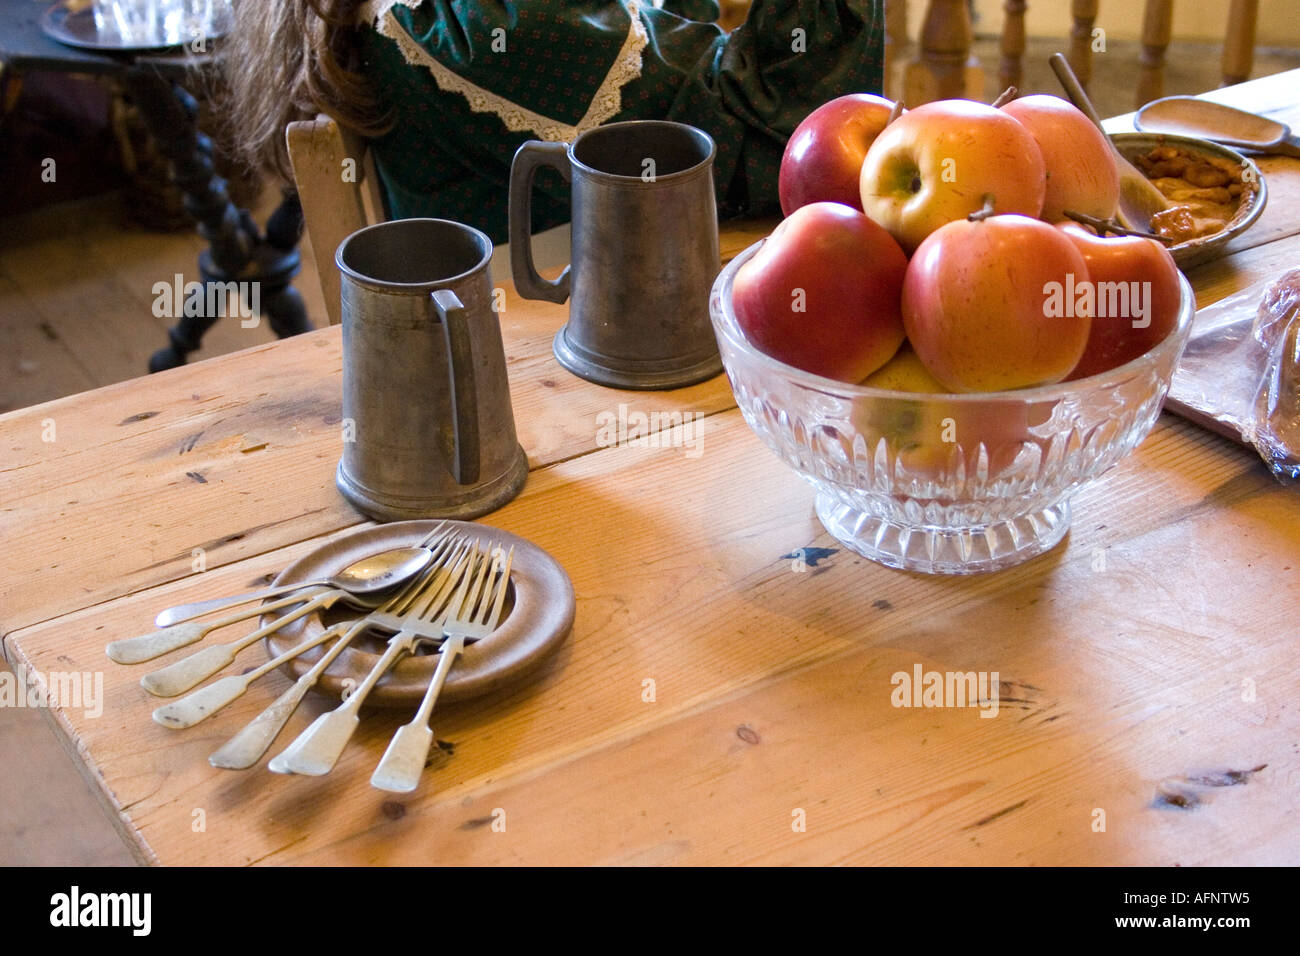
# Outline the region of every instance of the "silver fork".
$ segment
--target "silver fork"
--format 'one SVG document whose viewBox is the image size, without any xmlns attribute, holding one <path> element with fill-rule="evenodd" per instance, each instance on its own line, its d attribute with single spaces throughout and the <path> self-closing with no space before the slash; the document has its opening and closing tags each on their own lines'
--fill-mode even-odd
<svg viewBox="0 0 1300 956">
<path fill-rule="evenodd" d="M 452 604 L 451 591 L 459 583 L 458 595 L 463 593 L 478 554 L 477 546 L 466 543 L 459 550 L 453 567 L 435 594 L 423 600 L 396 622 L 400 627 L 371 671 L 338 708 L 322 715 L 267 766 L 273 771 L 318 776 L 327 773 L 334 767 L 359 723 L 359 710 L 373 687 L 399 658 L 411 652 L 420 638 L 441 638 L 443 622 Z M 392 615 L 372 615 L 371 622 L 382 624 Z"/>
<path fill-rule="evenodd" d="M 369 624 L 369 619 L 363 617 L 358 620 L 337 624 L 303 641 L 253 670 L 242 674 L 231 675 L 212 682 L 180 699 L 156 709 L 153 714 L 155 722 L 177 729 L 187 728 L 212 715 L 241 696 L 253 682 L 310 649 L 332 638 L 346 635 L 344 641 L 330 650 L 327 655 L 332 662 L 352 638 Z M 415 594 L 426 579 L 431 580 L 427 570 L 387 603 L 406 605 L 411 599 L 407 594 L 413 582 L 416 586 Z M 433 548 L 430 563 L 436 569 L 450 553 L 450 540 L 440 543 Z"/>
<path fill-rule="evenodd" d="M 437 667 L 415 716 L 409 723 L 399 728 L 370 780 L 373 787 L 390 792 L 411 792 L 417 787 L 434 741 L 434 733 L 428 724 L 437 698 L 452 666 L 467 642 L 482 639 L 496 630 L 505 598 L 513 555 L 513 547 L 502 564 L 499 549 L 489 564 L 488 556 L 484 555 L 472 589 L 450 612 L 443 629 L 444 638 Z"/>
<path fill-rule="evenodd" d="M 209 757 L 211 766 L 224 769 L 246 769 L 257 763 L 269 748 L 308 692 L 352 640 L 371 626 L 371 616 L 381 612 L 405 613 L 420 597 L 441 586 L 444 574 L 454 555 L 456 545 L 462 540 L 459 534 L 438 540 L 430 565 L 423 574 L 410 582 L 375 612 L 351 622 L 339 640 L 303 675 L 259 715 Z M 296 654 L 309 649 L 307 641 L 283 655 Z M 423 546 L 433 545 L 436 533 L 425 539 Z"/>
</svg>

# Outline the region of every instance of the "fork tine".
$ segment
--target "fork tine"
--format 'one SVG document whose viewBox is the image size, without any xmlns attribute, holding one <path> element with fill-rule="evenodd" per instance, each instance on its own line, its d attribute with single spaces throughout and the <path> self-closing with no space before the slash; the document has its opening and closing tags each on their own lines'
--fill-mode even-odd
<svg viewBox="0 0 1300 956">
<path fill-rule="evenodd" d="M 470 591 L 456 616 L 458 620 L 465 622 L 472 621 L 478 612 L 479 607 L 485 595 L 485 585 L 489 577 L 489 570 L 494 567 L 495 562 L 487 552 L 480 551 L 477 571 Z"/>
<path fill-rule="evenodd" d="M 444 576 L 440 586 L 422 595 L 420 601 L 412 604 L 407 610 L 408 615 L 412 613 L 423 619 L 432 619 L 447 608 L 448 597 L 452 591 L 470 572 L 466 564 L 468 558 L 467 551 L 470 544 L 461 538 L 448 564 L 441 569 Z"/>
<path fill-rule="evenodd" d="M 477 624 L 485 623 L 494 599 L 496 577 L 500 569 L 502 561 L 502 553 L 500 547 L 495 547 L 490 553 L 490 563 L 485 555 L 484 564 L 488 568 L 482 593 L 478 597 L 478 601 L 473 610 L 472 614 L 465 619 L 470 623 Z"/>
<path fill-rule="evenodd" d="M 509 580 L 513 557 L 514 547 L 512 546 L 506 556 L 504 564 L 497 579 L 495 597 L 492 604 L 491 612 L 486 621 L 489 631 L 495 630 L 499 621 Z"/>
<path fill-rule="evenodd" d="M 466 597 L 475 574 L 475 569 L 479 555 L 478 542 L 474 541 L 470 545 L 465 561 L 467 562 L 463 576 L 455 595 L 446 608 L 446 616 L 448 620 L 458 620 L 461 616 L 466 603 Z"/>
<path fill-rule="evenodd" d="M 403 593 L 402 600 L 393 604 L 387 611 L 399 615 L 408 613 L 418 605 L 420 601 L 430 601 L 437 592 L 437 588 L 433 586 L 438 576 L 446 573 L 448 569 L 456 563 L 459 543 L 464 538 L 458 533 L 453 533 L 441 542 L 435 550 L 433 562 L 417 580 L 417 586 Z"/>
</svg>

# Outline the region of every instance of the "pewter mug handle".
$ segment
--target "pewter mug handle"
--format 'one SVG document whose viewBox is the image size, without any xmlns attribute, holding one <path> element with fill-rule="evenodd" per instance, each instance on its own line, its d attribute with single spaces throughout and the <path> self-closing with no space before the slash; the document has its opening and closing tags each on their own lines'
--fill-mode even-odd
<svg viewBox="0 0 1300 956">
<path fill-rule="evenodd" d="M 468 314 L 458 296 L 451 290 L 442 289 L 431 292 L 429 302 L 440 318 L 447 351 L 454 430 L 454 452 L 452 466 L 453 477 L 461 485 L 474 484 L 479 478 L 479 442 L 475 376 Z"/>
<path fill-rule="evenodd" d="M 566 181 L 572 180 L 567 144 L 537 141 L 528 141 L 521 145 L 512 161 L 508 198 L 509 239 L 513 280 L 520 295 L 526 298 L 562 303 L 569 299 L 571 284 L 571 264 L 566 267 L 557 280 L 547 280 L 536 271 L 531 243 L 531 202 L 535 173 L 544 165 L 556 169 Z"/>
</svg>

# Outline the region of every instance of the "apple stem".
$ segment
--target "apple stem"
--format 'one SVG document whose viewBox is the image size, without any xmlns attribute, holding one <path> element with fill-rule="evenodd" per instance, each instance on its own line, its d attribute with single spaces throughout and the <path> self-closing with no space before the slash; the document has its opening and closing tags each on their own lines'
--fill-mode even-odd
<svg viewBox="0 0 1300 956">
<path fill-rule="evenodd" d="M 1115 219 L 1102 219 L 1070 210 L 1064 210 L 1063 215 L 1074 221 L 1093 228 L 1097 233 L 1099 237 L 1103 237 L 1109 232 L 1119 235 L 1134 236 L 1157 240 L 1167 245 L 1173 242 L 1170 237 L 1128 228 L 1120 225 Z"/>
<path fill-rule="evenodd" d="M 902 113 L 904 109 L 904 105 L 901 98 L 895 102 L 887 119 L 886 126 L 894 122 Z"/>
<path fill-rule="evenodd" d="M 975 222 L 982 221 L 989 218 L 995 214 L 995 201 L 993 193 L 986 193 L 983 198 L 983 205 L 981 209 L 972 213 L 967 216 L 968 221 Z"/>
<path fill-rule="evenodd" d="M 1018 89 L 1014 85 L 1006 88 L 991 104 L 994 108 L 998 108 L 1015 99 L 1018 95 Z"/>
</svg>

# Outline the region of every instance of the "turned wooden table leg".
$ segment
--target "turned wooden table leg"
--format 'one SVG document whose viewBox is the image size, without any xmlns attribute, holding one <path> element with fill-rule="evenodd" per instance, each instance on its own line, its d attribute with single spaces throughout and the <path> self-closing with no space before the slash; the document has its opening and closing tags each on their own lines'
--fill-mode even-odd
<svg viewBox="0 0 1300 956">
<path fill-rule="evenodd" d="M 125 87 L 138 107 L 146 127 L 160 154 L 170 162 L 173 180 L 185 194 L 185 208 L 198 221 L 200 233 L 210 245 L 199 257 L 199 269 L 204 288 L 202 302 L 184 310 L 168 333 L 169 345 L 155 353 L 148 362 L 151 373 L 184 364 L 189 353 L 199 349 L 203 335 L 222 315 L 240 311 L 230 303 L 232 293 L 242 298 L 244 309 L 253 309 L 266 316 L 273 330 L 282 337 L 311 329 L 300 294 L 289 284 L 301 265 L 296 245 L 301 232 L 301 211 L 296 195 L 286 198 L 263 236 L 247 211 L 239 209 L 231 202 L 224 180 L 214 172 L 211 141 L 197 129 L 197 103 L 184 89 L 148 67 L 136 66 L 126 72 Z"/>
</svg>

